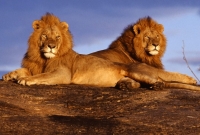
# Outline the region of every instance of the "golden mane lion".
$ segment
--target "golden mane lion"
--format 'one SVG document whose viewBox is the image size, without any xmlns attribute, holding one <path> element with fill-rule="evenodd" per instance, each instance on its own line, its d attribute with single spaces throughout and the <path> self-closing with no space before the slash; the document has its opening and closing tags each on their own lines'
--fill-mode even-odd
<svg viewBox="0 0 200 135">
<path fill-rule="evenodd" d="M 166 49 L 166 39 L 163 33 L 164 27 L 160 24 L 159 24 L 150 17 L 147 17 L 140 19 L 134 24 L 128 26 L 121 35 L 114 41 L 111 44 L 107 49 L 96 52 L 89 54 L 95 56 L 118 63 L 129 65 L 128 74 L 127 74 L 130 78 L 134 78 L 138 82 L 146 84 L 155 85 L 155 87 L 163 87 L 155 84 L 158 82 L 166 87 L 173 87 L 180 88 L 195 89 L 200 90 L 200 88 L 191 86 L 187 84 L 196 84 L 196 80 L 189 76 L 183 74 L 165 71 L 162 64 L 161 59 Z M 125 82 L 121 83 L 122 87 L 125 87 L 123 86 Z M 179 82 L 177 83 L 171 83 L 173 82 Z M 185 84 L 179 84 L 184 82 Z"/>
<path fill-rule="evenodd" d="M 164 29 L 162 25 L 157 23 L 149 17 L 145 18 L 143 18 L 139 20 L 136 24 L 130 25 L 125 29 L 121 36 L 116 39 L 116 40 L 112 42 L 108 49 L 100 51 L 91 54 L 93 55 L 104 58 L 104 59 L 108 59 L 115 62 L 127 64 L 134 63 L 145 63 L 156 68 L 163 69 L 163 66 L 161 60 L 166 48 L 166 39 L 163 33 Z"/>
<path fill-rule="evenodd" d="M 60 22 L 59 18 L 51 14 L 48 13 L 39 20 L 34 21 L 32 25 L 34 30 L 29 39 L 28 44 L 29 45 L 26 53 L 22 61 L 22 68 L 16 70 L 8 73 L 3 76 L 3 80 L 7 81 L 12 80 L 16 81 L 20 84 L 25 85 L 44 84 L 48 85 L 63 84 L 68 84 L 72 83 L 77 84 L 82 84 L 93 85 L 103 87 L 114 87 L 117 83 L 121 89 L 128 88 L 137 88 L 141 85 L 137 82 L 144 82 L 149 84 L 153 84 L 157 82 L 158 77 L 166 79 L 166 73 L 163 78 L 156 69 L 162 68 L 161 62 L 153 65 L 159 65 L 161 66 L 151 70 L 149 73 L 149 68 L 154 68 L 143 64 L 136 64 L 140 63 L 139 59 L 133 59 L 133 54 L 127 54 L 127 50 L 120 50 L 121 48 L 125 49 L 129 49 L 130 52 L 133 44 L 130 44 L 130 48 L 126 48 L 125 44 L 127 41 L 120 40 L 124 45 L 117 44 L 113 43 L 108 50 L 115 50 L 111 57 L 105 58 L 108 59 L 114 57 L 118 57 L 122 54 L 124 59 L 119 61 L 112 60 L 118 63 L 114 63 L 109 60 L 107 60 L 90 55 L 82 55 L 77 53 L 72 49 L 73 45 L 72 37 L 66 22 Z M 178 75 L 180 76 L 176 78 L 182 77 L 183 81 L 181 82 L 188 82 L 192 84 L 196 82 L 194 79 L 185 75 L 178 74 L 174 73 L 169 73 L 172 77 L 174 74 L 174 79 Z M 145 52 L 152 56 L 158 54 L 161 56 L 158 52 L 163 49 L 156 47 L 152 50 L 151 47 L 146 47 Z M 137 29 L 138 35 L 141 32 L 140 27 L 133 27 Z M 126 76 L 130 76 L 132 79 L 125 77 Z M 155 74 L 150 74 L 154 70 Z M 106 51 L 102 54 L 106 55 Z M 161 70 L 162 74 L 165 71 Z M 124 60 L 128 60 L 124 63 Z M 118 54 L 114 54 L 117 52 Z"/>
<path fill-rule="evenodd" d="M 88 55 L 83 55 L 79 54 L 72 50 L 73 44 L 72 37 L 70 32 L 68 28 L 68 24 L 65 22 L 60 22 L 59 18 L 51 14 L 48 13 L 42 17 L 41 20 L 35 20 L 32 25 L 34 30 L 30 37 L 28 41 L 28 49 L 22 61 L 22 68 L 16 70 L 8 73 L 3 76 L 3 80 L 7 81 L 14 80 L 23 85 L 46 84 L 46 85 L 63 84 L 71 84 L 69 83 L 78 84 L 85 84 L 98 86 L 105 87 L 114 87 L 118 81 L 122 81 L 125 80 L 130 82 L 134 80 L 124 77 L 125 71 L 119 66 L 111 62 L 94 56 Z"/>
</svg>

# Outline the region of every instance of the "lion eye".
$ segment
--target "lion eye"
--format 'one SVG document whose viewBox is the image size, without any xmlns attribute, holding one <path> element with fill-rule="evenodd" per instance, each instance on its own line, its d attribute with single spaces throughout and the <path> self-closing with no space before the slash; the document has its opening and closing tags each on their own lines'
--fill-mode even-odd
<svg viewBox="0 0 200 135">
<path fill-rule="evenodd" d="M 40 37 L 42 37 L 42 39 L 46 39 L 47 37 L 48 36 L 44 34 Z"/>
<path fill-rule="evenodd" d="M 56 36 L 56 39 L 60 39 L 60 36 Z"/>
<path fill-rule="evenodd" d="M 149 39 L 150 37 L 149 36 L 145 36 L 145 39 Z"/>
</svg>

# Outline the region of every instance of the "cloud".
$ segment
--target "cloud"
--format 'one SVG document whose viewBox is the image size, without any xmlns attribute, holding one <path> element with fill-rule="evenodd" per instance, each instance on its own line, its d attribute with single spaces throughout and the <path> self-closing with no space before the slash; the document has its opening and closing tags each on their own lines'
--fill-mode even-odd
<svg viewBox="0 0 200 135">
<path fill-rule="evenodd" d="M 187 12 L 193 8 L 199 8 L 200 2 L 199 0 L 193 0 L 192 2 L 187 0 L 178 0 L 174 1 L 164 0 L 154 0 L 150 1 L 142 0 L 128 0 L 124 1 L 120 0 L 111 0 L 107 1 L 99 0 L 84 0 L 84 2 L 79 0 L 58 0 L 60 1 L 38 0 L 31 1 L 23 0 L 16 1 L 1 1 L 0 8 L 0 13 L 1 23 L 0 27 L 1 31 L 0 44 L 0 57 L 5 59 L 0 60 L 0 65 L 7 65 L 15 67 L 20 64 L 21 59 L 26 50 L 27 46 L 27 42 L 28 38 L 32 31 L 32 22 L 37 19 L 38 19 L 47 12 L 53 13 L 60 18 L 61 21 L 65 21 L 69 23 L 70 29 L 74 37 L 75 46 L 87 45 L 89 46 L 98 44 L 100 46 L 103 40 L 107 41 L 106 43 L 112 42 L 116 38 L 117 38 L 126 26 L 137 21 L 139 18 L 144 17 L 149 15 L 155 18 L 171 16 L 182 14 L 185 12 Z"/>
</svg>

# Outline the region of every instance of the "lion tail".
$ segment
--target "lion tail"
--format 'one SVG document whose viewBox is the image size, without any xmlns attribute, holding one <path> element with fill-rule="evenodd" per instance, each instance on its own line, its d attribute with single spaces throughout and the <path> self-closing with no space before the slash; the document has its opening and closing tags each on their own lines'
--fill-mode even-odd
<svg viewBox="0 0 200 135">
<path fill-rule="evenodd" d="M 195 90 L 200 91 L 200 86 L 196 85 L 185 84 L 179 83 L 165 83 L 165 87 L 168 88 L 177 88 L 184 89 Z"/>
</svg>

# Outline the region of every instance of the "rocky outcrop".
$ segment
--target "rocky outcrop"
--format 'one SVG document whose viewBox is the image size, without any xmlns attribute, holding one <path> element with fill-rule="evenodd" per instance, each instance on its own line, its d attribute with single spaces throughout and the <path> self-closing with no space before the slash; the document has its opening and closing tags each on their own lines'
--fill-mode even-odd
<svg viewBox="0 0 200 135">
<path fill-rule="evenodd" d="M 8 82 L 0 81 L 0 134 L 4 135 L 11 134 L 41 134 L 45 135 L 54 134 L 104 134 L 119 134 L 123 135 L 138 134 L 151 134 L 149 133 L 158 134 L 196 134 L 200 133 L 200 91 L 192 91 L 180 89 L 167 89 L 154 91 L 146 89 L 136 89 L 133 91 L 123 91 L 112 88 L 99 88 L 90 86 L 76 85 L 66 85 L 46 86 L 42 85 L 38 86 L 21 86 L 12 82 Z"/>
</svg>

